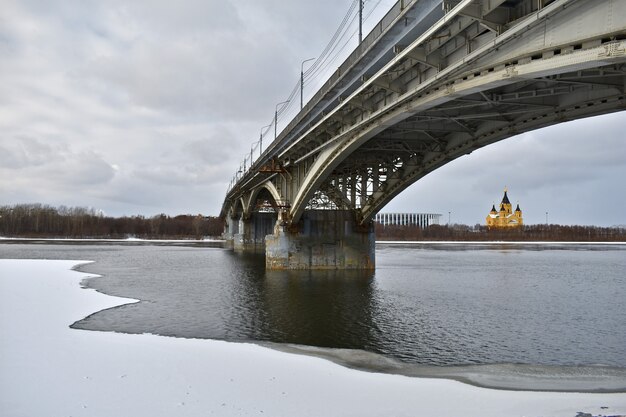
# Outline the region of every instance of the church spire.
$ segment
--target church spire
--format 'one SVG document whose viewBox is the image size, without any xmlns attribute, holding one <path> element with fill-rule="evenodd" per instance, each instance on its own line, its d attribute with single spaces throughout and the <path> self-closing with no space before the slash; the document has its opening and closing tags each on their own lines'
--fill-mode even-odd
<svg viewBox="0 0 626 417">
<path fill-rule="evenodd" d="M 508 198 L 507 193 L 507 187 L 505 187 L 504 190 L 504 194 L 501 205 L 502 204 L 511 204 Z"/>
</svg>

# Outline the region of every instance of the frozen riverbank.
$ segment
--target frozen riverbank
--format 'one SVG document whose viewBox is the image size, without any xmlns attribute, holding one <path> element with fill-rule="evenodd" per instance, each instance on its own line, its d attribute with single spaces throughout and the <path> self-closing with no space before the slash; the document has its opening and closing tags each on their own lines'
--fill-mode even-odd
<svg viewBox="0 0 626 417">
<path fill-rule="evenodd" d="M 15 416 L 49 415 L 96 416 L 204 416 L 208 415 L 333 416 L 423 415 L 454 416 L 574 416 L 579 412 L 601 415 L 626 415 L 626 394 L 591 394 L 499 391 L 479 388 L 448 380 L 415 378 L 362 372 L 345 368 L 322 359 L 280 352 L 255 345 L 203 340 L 176 339 L 149 335 L 132 335 L 74 330 L 68 327 L 73 322 L 96 311 L 133 301 L 109 296 L 80 288 L 79 283 L 87 274 L 69 270 L 80 261 L 0 260 L 0 330 L 3 336 L 0 342 L 0 415 Z"/>
</svg>

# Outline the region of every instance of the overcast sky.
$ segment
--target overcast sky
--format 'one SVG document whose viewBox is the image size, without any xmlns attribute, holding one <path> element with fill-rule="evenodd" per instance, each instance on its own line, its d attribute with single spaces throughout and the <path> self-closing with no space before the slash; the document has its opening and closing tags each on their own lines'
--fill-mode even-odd
<svg viewBox="0 0 626 417">
<path fill-rule="evenodd" d="M 32 203 L 92 207 L 111 215 L 197 214 L 218 215 L 229 180 L 263 126 L 271 122 L 276 104 L 286 99 L 298 80 L 302 60 L 319 56 L 346 13 L 353 0 L 194 0 L 106 1 L 0 0 L 0 204 Z M 474 152 L 428 175 L 391 202 L 383 211 L 441 212 L 444 222 L 483 223 L 492 204 L 501 201 L 503 188 L 508 185 L 511 202 L 520 204 L 527 223 L 544 223 L 547 211 L 550 223 L 607 225 L 626 224 L 626 133 L 625 112 L 572 122 L 517 136 Z M 364 27 L 369 30 L 394 2 L 370 0 L 365 3 L 366 15 L 371 14 Z M 308 81 L 305 99 L 324 81 L 323 70 Z M 347 45 L 344 54 L 356 45 L 356 35 Z"/>
</svg>

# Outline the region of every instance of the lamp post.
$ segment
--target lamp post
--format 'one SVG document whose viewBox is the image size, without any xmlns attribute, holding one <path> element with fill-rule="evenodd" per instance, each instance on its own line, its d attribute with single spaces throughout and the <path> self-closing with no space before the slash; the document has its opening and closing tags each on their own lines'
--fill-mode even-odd
<svg viewBox="0 0 626 417">
<path fill-rule="evenodd" d="M 303 61 L 302 60 L 301 66 L 301 70 L 300 97 L 300 106 L 302 111 L 303 105 L 303 84 L 304 80 L 303 67 L 305 63 L 317 59 L 315 58 L 311 58 Z"/>
<path fill-rule="evenodd" d="M 260 138 L 259 142 L 260 146 L 260 151 L 259 156 L 261 156 L 263 152 L 262 149 L 263 131 L 265 129 L 270 127 L 271 125 L 272 124 L 265 126 L 264 125 L 261 129 L 260 134 Z"/>
<path fill-rule="evenodd" d="M 546 218 L 546 225 L 548 225 L 548 211 L 545 212 Z"/>
<path fill-rule="evenodd" d="M 359 0 L 359 44 L 362 43 L 362 32 L 363 14 L 363 0 Z"/>
<path fill-rule="evenodd" d="M 275 110 L 274 126 L 275 128 L 275 140 L 277 136 L 277 126 L 278 108 L 280 106 L 289 103 L 289 100 L 287 100 L 277 104 Z"/>
<path fill-rule="evenodd" d="M 448 224 L 450 227 L 451 219 L 451 211 L 448 212 L 449 216 Z"/>
<path fill-rule="evenodd" d="M 252 159 L 250 156 L 250 162 L 249 167 L 247 163 L 248 155 L 246 152 L 244 155 L 244 158 L 242 162 L 243 167 L 242 176 L 245 175 L 249 168 L 251 168 L 252 164 Z"/>
</svg>

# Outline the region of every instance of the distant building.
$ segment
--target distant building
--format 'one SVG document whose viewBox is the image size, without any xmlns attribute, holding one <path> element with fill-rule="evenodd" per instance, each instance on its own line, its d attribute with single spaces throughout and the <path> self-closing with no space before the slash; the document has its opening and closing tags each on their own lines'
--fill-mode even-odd
<svg viewBox="0 0 626 417">
<path fill-rule="evenodd" d="M 507 195 L 507 190 L 505 186 L 502 202 L 500 203 L 499 210 L 496 210 L 495 203 L 486 218 L 486 225 L 489 227 L 518 227 L 523 225 L 522 212 L 518 203 L 515 211 L 512 211 L 512 206 Z"/>
<path fill-rule="evenodd" d="M 378 213 L 375 217 L 374 221 L 384 226 L 394 225 L 399 226 L 417 226 L 421 228 L 425 228 L 434 224 L 439 224 L 441 214 L 427 213 Z"/>
</svg>

